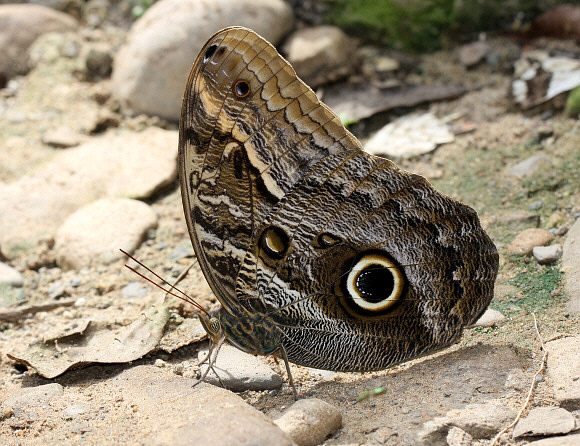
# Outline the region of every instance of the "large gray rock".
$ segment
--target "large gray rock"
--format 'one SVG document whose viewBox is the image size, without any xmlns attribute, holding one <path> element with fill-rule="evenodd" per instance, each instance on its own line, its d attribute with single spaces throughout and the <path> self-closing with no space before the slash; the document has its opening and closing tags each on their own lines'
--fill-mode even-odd
<svg viewBox="0 0 580 446">
<path fill-rule="evenodd" d="M 518 421 L 514 429 L 513 434 L 514 438 L 534 436 L 547 436 L 567 434 L 575 429 L 575 420 L 573 415 L 565 409 L 557 407 L 539 407 L 531 410 L 528 416 Z"/>
<path fill-rule="evenodd" d="M 209 446 L 244 445 L 261 446 L 273 445 L 288 446 L 296 444 L 261 412 L 247 404 L 238 396 L 224 389 L 203 383 L 192 389 L 193 380 L 170 374 L 163 370 L 152 366 L 139 366 L 122 372 L 110 382 L 110 391 L 138 410 L 142 417 L 149 417 L 151 421 L 155 420 L 153 428 L 141 434 L 139 441 L 145 444 L 188 445 L 196 444 Z"/>
<path fill-rule="evenodd" d="M 563 248 L 562 261 L 562 270 L 565 274 L 565 288 L 570 298 L 568 309 L 571 313 L 580 314 L 580 226 L 580 217 L 568 231 Z"/>
<path fill-rule="evenodd" d="M 126 198 L 103 198 L 83 207 L 69 217 L 58 230 L 55 242 L 55 248 L 58 264 L 64 269 L 79 269 L 96 264 L 108 264 L 125 256 L 119 251 L 119 247 L 130 253 L 134 252 L 144 238 L 147 231 L 157 226 L 157 216 L 150 206 L 140 201 Z"/>
<path fill-rule="evenodd" d="M 20 4 L 16 5 L 0 5 L 0 55 L 0 77 L 10 78 L 18 74 L 27 73 L 29 66 L 27 51 L 30 46 L 40 35 L 50 32 L 62 32 L 75 29 L 77 25 L 76 20 L 65 14 L 40 5 Z"/>
<path fill-rule="evenodd" d="M 548 352 L 547 363 L 547 371 L 548 381 L 552 386 L 555 398 L 559 405 L 570 410 L 575 410 L 580 409 L 580 387 L 579 383 L 580 371 L 580 335 L 575 336 L 569 336 L 546 343 L 546 348 Z"/>
<path fill-rule="evenodd" d="M 178 120 L 183 93 L 188 75 L 197 54 L 210 36 L 222 28 L 234 25 L 245 26 L 254 30 L 275 45 L 293 27 L 293 14 L 291 8 L 281 0 L 161 0 L 156 3 L 135 23 L 130 32 L 126 43 L 117 53 L 114 61 L 113 78 L 113 94 L 135 111 L 158 116 L 174 121 Z"/>
<path fill-rule="evenodd" d="M 11 258 L 35 248 L 39 240 L 53 238 L 58 228 L 67 217 L 82 206 L 102 197 L 116 197 L 145 198 L 175 179 L 176 173 L 177 132 L 153 128 L 140 132 L 120 132 L 93 139 L 85 144 L 58 154 L 36 174 L 24 176 L 9 184 L 0 184 L 0 243 L 4 255 Z"/>
</svg>

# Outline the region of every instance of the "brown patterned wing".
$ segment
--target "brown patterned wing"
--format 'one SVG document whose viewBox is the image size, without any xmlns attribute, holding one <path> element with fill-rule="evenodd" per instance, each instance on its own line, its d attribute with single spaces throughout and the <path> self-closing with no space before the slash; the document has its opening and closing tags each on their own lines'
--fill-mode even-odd
<svg viewBox="0 0 580 446">
<path fill-rule="evenodd" d="M 248 29 L 235 27 L 221 30 L 207 42 L 193 66 L 187 83 L 180 119 L 179 170 L 183 202 L 188 226 L 196 254 L 213 291 L 226 309 L 240 304 L 235 289 L 240 267 L 247 251 L 251 248 L 256 226 L 261 223 L 273 207 L 316 162 L 334 153 L 360 149 L 359 143 L 341 124 L 339 120 L 296 75 L 292 68 L 269 43 Z"/>
</svg>

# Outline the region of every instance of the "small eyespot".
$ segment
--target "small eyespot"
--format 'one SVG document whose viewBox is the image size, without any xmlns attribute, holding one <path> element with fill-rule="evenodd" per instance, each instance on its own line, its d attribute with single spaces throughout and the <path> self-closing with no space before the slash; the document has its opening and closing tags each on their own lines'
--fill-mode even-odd
<svg viewBox="0 0 580 446">
<path fill-rule="evenodd" d="M 400 267 L 384 255 L 377 253 L 369 253 L 361 257 L 354 265 L 346 278 L 346 298 L 350 308 L 355 311 L 370 315 L 382 313 L 389 309 L 399 301 L 405 287 L 405 279 Z"/>
<path fill-rule="evenodd" d="M 204 55 L 203 61 L 204 63 L 208 61 L 214 54 L 216 51 L 219 45 L 213 44 L 207 49 Z"/>
<path fill-rule="evenodd" d="M 241 99 L 246 97 L 249 95 L 250 91 L 250 86 L 248 82 L 244 80 L 238 80 L 234 85 L 233 91 L 236 96 Z"/>
<path fill-rule="evenodd" d="M 341 239 L 334 235 L 329 233 L 321 233 L 316 237 L 314 245 L 319 248 L 329 248 L 337 244 L 341 241 Z"/>
<path fill-rule="evenodd" d="M 264 231 L 261 236 L 260 245 L 262 249 L 270 258 L 278 260 L 283 258 L 288 248 L 289 242 L 286 233 L 280 228 L 272 226 Z"/>
</svg>

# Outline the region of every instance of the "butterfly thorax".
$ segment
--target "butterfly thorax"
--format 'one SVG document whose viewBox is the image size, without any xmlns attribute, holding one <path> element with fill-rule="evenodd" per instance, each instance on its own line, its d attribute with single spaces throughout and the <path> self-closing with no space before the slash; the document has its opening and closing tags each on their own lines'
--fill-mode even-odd
<svg viewBox="0 0 580 446">
<path fill-rule="evenodd" d="M 261 313 L 251 312 L 242 307 L 235 310 L 235 314 L 231 314 L 223 308 L 216 311 L 213 315 L 218 318 L 227 341 L 239 349 L 245 352 L 258 355 L 268 355 L 278 350 L 280 346 L 279 337 L 273 323 Z"/>
</svg>

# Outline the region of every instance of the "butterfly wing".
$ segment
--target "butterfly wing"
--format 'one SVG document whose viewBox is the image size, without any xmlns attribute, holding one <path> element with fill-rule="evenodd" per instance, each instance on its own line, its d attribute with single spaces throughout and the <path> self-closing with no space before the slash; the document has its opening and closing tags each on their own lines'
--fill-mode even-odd
<svg viewBox="0 0 580 446">
<path fill-rule="evenodd" d="M 211 37 L 193 66 L 185 94 L 180 125 L 180 177 L 186 219 L 198 259 L 213 291 L 228 312 L 240 306 L 264 315 L 274 325 L 291 362 L 334 370 L 363 370 L 378 369 L 447 346 L 459 337 L 464 326 L 473 322 L 490 303 L 499 260 L 494 245 L 482 229 L 474 210 L 436 192 L 424 178 L 401 170 L 389 161 L 363 153 L 359 143 L 340 123 L 335 114 L 322 104 L 271 45 L 248 29 L 228 28 Z"/>
</svg>

